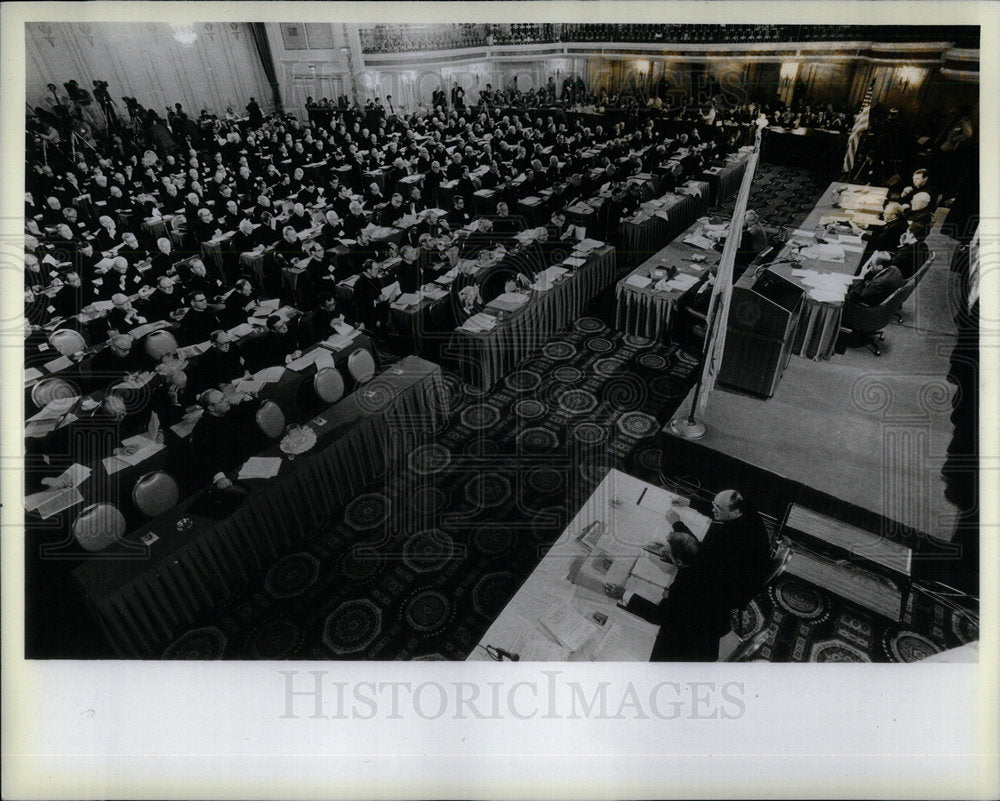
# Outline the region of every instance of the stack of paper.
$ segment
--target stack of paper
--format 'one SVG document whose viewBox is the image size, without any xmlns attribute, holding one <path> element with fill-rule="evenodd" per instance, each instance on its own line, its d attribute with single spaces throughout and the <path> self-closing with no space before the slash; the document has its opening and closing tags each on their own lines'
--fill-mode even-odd
<svg viewBox="0 0 1000 801">
<path fill-rule="evenodd" d="M 565 258 L 563 263 L 571 267 L 576 268 L 584 266 L 586 263 L 586 259 L 572 256 Z"/>
<path fill-rule="evenodd" d="M 637 274 L 632 274 L 626 279 L 626 283 L 631 286 L 641 289 L 646 288 L 651 282 L 651 277 Z"/>
<path fill-rule="evenodd" d="M 469 318 L 461 327 L 465 330 L 471 332 L 482 332 L 492 330 L 495 326 L 497 321 L 497 317 L 480 312 Z"/>
<path fill-rule="evenodd" d="M 683 242 L 697 248 L 708 250 L 714 247 L 712 242 L 708 239 L 700 234 L 692 233 L 684 237 Z"/>
<path fill-rule="evenodd" d="M 319 356 L 327 352 L 319 349 L 314 349 L 287 363 L 286 368 L 295 371 L 303 371 L 314 365 Z"/>
<path fill-rule="evenodd" d="M 65 415 L 68 411 L 74 407 L 79 400 L 79 396 L 54 399 L 48 403 L 41 410 L 31 417 L 26 419 L 26 422 L 53 422 L 57 421 Z"/>
<path fill-rule="evenodd" d="M 542 273 L 549 282 L 553 282 L 567 273 L 566 269 L 558 265 L 550 266 Z"/>
<path fill-rule="evenodd" d="M 507 311 L 512 311 L 518 308 L 528 300 L 528 296 L 523 294 L 511 292 L 502 294 L 490 302 L 490 306 Z"/>
<path fill-rule="evenodd" d="M 573 652 L 582 648 L 598 629 L 595 625 L 588 620 L 568 603 L 562 602 L 551 607 L 540 617 L 539 622 L 543 629 L 555 639 L 561 645 Z"/>
<path fill-rule="evenodd" d="M 407 308 L 416 305 L 420 300 L 420 295 L 413 293 L 403 293 L 395 300 L 395 305 L 401 308 Z"/>
<path fill-rule="evenodd" d="M 45 363 L 44 367 L 51 373 L 57 372 L 66 368 L 73 364 L 72 360 L 66 356 L 60 356 Z"/>
<path fill-rule="evenodd" d="M 277 475 L 280 469 L 282 461 L 280 457 L 259 457 L 255 456 L 249 458 L 240 469 L 237 480 L 263 479 L 267 479 Z"/>
<path fill-rule="evenodd" d="M 539 661 L 555 662 L 567 660 L 571 653 L 569 649 L 561 645 L 536 626 L 524 628 L 511 647 L 511 652 L 518 655 L 520 661 L 524 662 Z"/>
<path fill-rule="evenodd" d="M 255 327 L 247 323 L 242 323 L 230 329 L 228 333 L 232 336 L 239 339 L 248 336 L 256 330 Z"/>
<path fill-rule="evenodd" d="M 436 300 L 441 298 L 448 294 L 446 290 L 432 284 L 428 284 L 421 290 L 420 294 L 433 300 Z"/>
<path fill-rule="evenodd" d="M 39 379 L 44 375 L 41 371 L 33 367 L 27 367 L 24 372 L 25 387 L 30 385 Z"/>
<path fill-rule="evenodd" d="M 234 382 L 234 388 L 238 393 L 245 394 L 258 394 L 266 382 L 261 379 L 252 377 L 248 379 L 241 379 Z"/>
<path fill-rule="evenodd" d="M 204 412 L 201 408 L 198 408 L 187 414 L 177 423 L 171 426 L 171 430 L 179 437 L 183 439 L 189 436 Z"/>
<path fill-rule="evenodd" d="M 587 253 L 596 248 L 604 246 L 604 242 L 597 240 L 588 238 L 582 240 L 577 244 L 575 249 L 583 253 Z"/>
</svg>

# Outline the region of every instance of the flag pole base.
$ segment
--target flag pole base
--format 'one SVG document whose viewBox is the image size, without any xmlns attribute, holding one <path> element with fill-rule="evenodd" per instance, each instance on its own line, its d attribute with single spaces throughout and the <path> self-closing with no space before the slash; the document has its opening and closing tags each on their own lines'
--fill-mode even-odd
<svg viewBox="0 0 1000 801">
<path fill-rule="evenodd" d="M 690 440 L 696 440 L 704 437 L 707 431 L 705 424 L 692 418 L 681 417 L 673 419 L 668 425 L 672 433 L 679 437 Z"/>
</svg>

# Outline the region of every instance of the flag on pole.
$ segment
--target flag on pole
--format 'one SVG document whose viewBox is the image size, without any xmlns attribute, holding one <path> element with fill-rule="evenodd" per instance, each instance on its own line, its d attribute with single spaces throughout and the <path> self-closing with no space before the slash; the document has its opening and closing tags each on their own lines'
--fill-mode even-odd
<svg viewBox="0 0 1000 801">
<path fill-rule="evenodd" d="M 759 158 L 762 130 L 758 129 L 754 150 L 749 159 L 736 200 L 727 238 L 722 252 L 709 306 L 703 369 L 697 397 L 691 412 L 693 417 L 702 417 L 722 364 L 732 291 L 735 258 L 742 239 L 743 223 L 748 203 L 751 186 Z"/>
<path fill-rule="evenodd" d="M 862 133 L 869 128 L 870 105 L 874 87 L 874 78 L 868 88 L 862 102 L 862 107 L 856 117 L 849 136 L 842 169 L 845 174 L 853 169 Z"/>
</svg>

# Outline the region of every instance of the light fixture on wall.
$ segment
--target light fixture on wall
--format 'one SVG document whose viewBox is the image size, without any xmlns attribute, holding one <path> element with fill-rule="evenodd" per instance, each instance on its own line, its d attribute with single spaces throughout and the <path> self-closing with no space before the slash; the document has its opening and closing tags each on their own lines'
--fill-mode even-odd
<svg viewBox="0 0 1000 801">
<path fill-rule="evenodd" d="M 173 31 L 173 38 L 184 46 L 189 47 L 194 44 L 198 37 L 194 30 L 193 24 L 170 24 Z"/>
</svg>

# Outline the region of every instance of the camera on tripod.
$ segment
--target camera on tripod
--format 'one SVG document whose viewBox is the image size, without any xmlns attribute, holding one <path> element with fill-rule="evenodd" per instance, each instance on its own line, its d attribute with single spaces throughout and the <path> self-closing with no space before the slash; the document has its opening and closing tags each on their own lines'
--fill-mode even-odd
<svg viewBox="0 0 1000 801">
<path fill-rule="evenodd" d="M 96 100 L 103 105 L 109 105 L 114 103 L 108 91 L 109 82 L 101 80 L 93 80 L 93 95 Z"/>
</svg>

